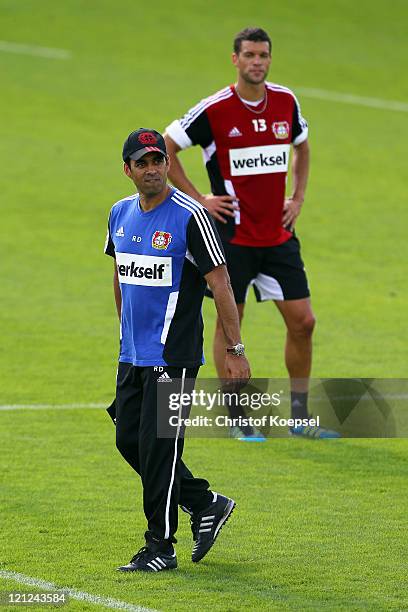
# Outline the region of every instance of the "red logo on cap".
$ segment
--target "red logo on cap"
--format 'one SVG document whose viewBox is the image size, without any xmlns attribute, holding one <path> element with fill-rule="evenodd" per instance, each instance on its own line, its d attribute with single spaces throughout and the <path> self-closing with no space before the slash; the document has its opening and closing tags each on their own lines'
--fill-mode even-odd
<svg viewBox="0 0 408 612">
<path fill-rule="evenodd" d="M 145 133 L 141 133 L 138 137 L 138 139 L 142 144 L 147 145 L 152 144 L 156 144 L 158 139 L 157 138 L 152 132 L 143 132 Z"/>
</svg>

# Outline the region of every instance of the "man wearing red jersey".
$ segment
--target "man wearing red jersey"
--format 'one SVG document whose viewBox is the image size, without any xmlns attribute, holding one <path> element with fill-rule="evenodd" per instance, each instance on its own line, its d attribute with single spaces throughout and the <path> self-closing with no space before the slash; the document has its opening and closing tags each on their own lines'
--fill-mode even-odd
<svg viewBox="0 0 408 612">
<path fill-rule="evenodd" d="M 310 294 L 294 226 L 304 200 L 309 168 L 308 127 L 295 96 L 289 89 L 266 81 L 271 59 L 271 41 L 264 29 L 246 28 L 235 37 L 232 60 L 237 70 L 237 83 L 223 89 L 200 102 L 186 113 L 182 119 L 174 121 L 166 128 L 165 140 L 171 160 L 169 176 L 174 185 L 203 204 L 214 217 L 224 245 L 231 281 L 241 321 L 248 289 L 252 283 L 258 301 L 273 300 L 281 313 L 287 328 L 285 359 L 291 382 L 292 417 L 307 418 L 308 381 L 311 369 L 312 349 L 312 334 L 315 322 L 310 302 Z M 200 145 L 211 184 L 212 195 L 202 195 L 187 177 L 177 155 L 179 151 L 193 145 Z M 226 378 L 223 368 L 226 346 L 221 324 L 217 321 L 214 343 L 214 358 L 219 378 Z M 292 433 L 317 437 L 333 437 L 327 429 L 303 427 L 293 429 Z M 291 145 L 293 150 L 292 165 L 292 196 L 285 198 L 285 191 Z M 245 439 L 258 438 L 258 432 L 249 428 L 243 431 Z"/>
</svg>

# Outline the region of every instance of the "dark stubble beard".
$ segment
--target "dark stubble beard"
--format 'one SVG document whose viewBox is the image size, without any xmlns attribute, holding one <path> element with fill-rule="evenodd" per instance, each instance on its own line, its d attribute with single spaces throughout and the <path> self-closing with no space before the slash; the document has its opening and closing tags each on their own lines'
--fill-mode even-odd
<svg viewBox="0 0 408 612">
<path fill-rule="evenodd" d="M 149 186 L 145 184 L 143 188 L 143 194 L 148 197 L 153 197 L 157 195 L 162 191 L 164 190 L 166 184 L 166 180 L 164 178 L 160 178 L 160 182 L 158 182 Z"/>
<path fill-rule="evenodd" d="M 259 80 L 255 80 L 251 78 L 249 74 L 247 74 L 241 75 L 241 76 L 246 83 L 253 85 L 258 85 L 265 82 L 265 81 L 267 77 L 267 72 L 264 72 L 262 76 Z"/>
</svg>

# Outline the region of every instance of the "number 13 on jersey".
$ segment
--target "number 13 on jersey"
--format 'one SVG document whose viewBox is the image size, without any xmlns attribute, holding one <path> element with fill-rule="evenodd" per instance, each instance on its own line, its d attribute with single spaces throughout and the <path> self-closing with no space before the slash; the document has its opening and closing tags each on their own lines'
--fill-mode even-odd
<svg viewBox="0 0 408 612">
<path fill-rule="evenodd" d="M 253 119 L 252 122 L 254 127 L 254 131 L 257 132 L 263 132 L 267 130 L 267 128 L 266 121 L 263 119 Z"/>
</svg>

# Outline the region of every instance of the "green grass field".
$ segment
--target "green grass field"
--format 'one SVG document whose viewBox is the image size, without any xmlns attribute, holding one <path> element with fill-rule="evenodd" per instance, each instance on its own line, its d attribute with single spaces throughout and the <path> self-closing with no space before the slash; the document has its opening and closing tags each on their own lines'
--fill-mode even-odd
<svg viewBox="0 0 408 612">
<path fill-rule="evenodd" d="M 121 146 L 129 131 L 142 125 L 162 129 L 197 100 L 235 80 L 230 58 L 232 36 L 245 25 L 259 24 L 271 33 L 274 47 L 270 79 L 299 91 L 303 114 L 309 120 L 312 168 L 307 198 L 298 224 L 317 317 L 313 376 L 318 377 L 369 377 L 402 378 L 407 376 L 406 278 L 408 255 L 406 236 L 406 175 L 407 111 L 396 111 L 388 101 L 408 103 L 406 24 L 408 9 L 405 1 L 295 0 L 289 3 L 205 2 L 158 2 L 150 6 L 124 0 L 119 4 L 106 0 L 68 0 L 61 4 L 48 0 L 0 0 L 0 52 L 2 137 L 0 143 L 2 211 L 0 405 L 109 403 L 113 393 L 118 345 L 118 329 L 111 288 L 112 262 L 102 254 L 108 212 L 113 202 L 133 191 L 121 168 Z M 407 610 L 406 575 L 407 440 L 343 440 L 330 443 L 285 439 L 250 446 L 227 440 L 189 440 L 185 456 L 192 469 L 208 477 L 215 488 L 235 497 L 238 508 L 210 555 L 198 566 L 190 564 L 190 531 L 184 514 L 180 519 L 177 572 L 158 576 L 118 576 L 113 570 L 141 547 L 144 522 L 140 510 L 140 484 L 114 448 L 114 429 L 101 409 L 0 410 L 1 442 L 1 510 L 0 571 L 12 571 L 86 592 L 162 611 L 209 610 Z M 284 329 L 272 305 L 256 305 L 251 295 L 242 332 L 256 377 L 284 377 L 283 351 Z M 65 60 L 4 51 L 1 41 L 69 50 L 72 56 Z M 208 189 L 199 150 L 190 150 L 182 157 L 193 179 L 204 191 Z M 381 100 L 379 106 L 315 98 L 308 88 Z M 211 340 L 214 322 L 213 303 L 205 302 L 207 364 L 201 375 L 212 377 Z M 71 600 L 68 610 L 107 609 L 100 605 Z M 14 581 L 0 580 L 0 590 L 30 590 Z"/>
</svg>

